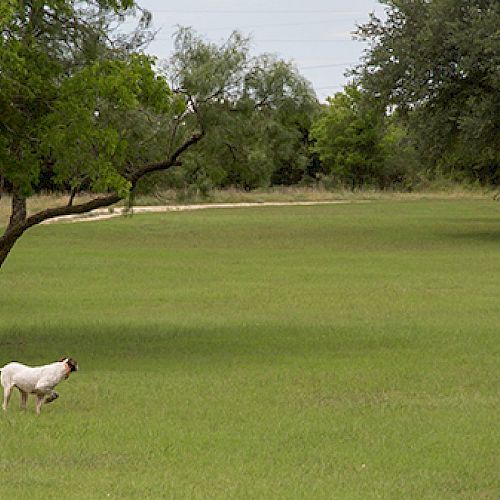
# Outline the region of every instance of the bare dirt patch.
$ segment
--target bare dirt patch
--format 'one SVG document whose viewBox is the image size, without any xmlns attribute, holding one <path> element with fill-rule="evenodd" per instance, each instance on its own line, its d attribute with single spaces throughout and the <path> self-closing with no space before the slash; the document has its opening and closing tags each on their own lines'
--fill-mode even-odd
<svg viewBox="0 0 500 500">
<path fill-rule="evenodd" d="M 100 209 L 94 210 L 83 215 L 69 215 L 57 217 L 44 221 L 43 224 L 49 224 L 63 222 L 84 222 L 100 220 L 104 220 L 129 214 L 159 213 L 208 209 L 222 209 L 245 208 L 284 206 L 310 206 L 340 204 L 352 203 L 353 201 L 341 200 L 336 201 L 284 202 L 232 203 L 221 203 L 182 205 L 152 206 L 139 206 L 128 209 L 124 207 L 115 207 L 111 209 Z"/>
</svg>

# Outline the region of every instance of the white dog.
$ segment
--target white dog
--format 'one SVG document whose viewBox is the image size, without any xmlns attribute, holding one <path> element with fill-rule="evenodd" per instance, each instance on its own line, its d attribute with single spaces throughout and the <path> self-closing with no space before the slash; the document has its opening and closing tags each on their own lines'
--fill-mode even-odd
<svg viewBox="0 0 500 500">
<path fill-rule="evenodd" d="M 72 358 L 62 358 L 57 362 L 37 367 L 31 367 L 15 362 L 9 363 L 0 369 L 1 374 L 0 381 L 4 391 L 3 411 L 7 409 L 12 392 L 15 386 L 21 393 L 21 408 L 26 409 L 28 394 L 36 394 L 36 413 L 40 414 L 41 406 L 45 396 L 45 403 L 50 403 L 59 397 L 59 394 L 52 389 L 63 380 L 68 378 L 71 372 L 78 370 L 78 363 Z"/>
</svg>

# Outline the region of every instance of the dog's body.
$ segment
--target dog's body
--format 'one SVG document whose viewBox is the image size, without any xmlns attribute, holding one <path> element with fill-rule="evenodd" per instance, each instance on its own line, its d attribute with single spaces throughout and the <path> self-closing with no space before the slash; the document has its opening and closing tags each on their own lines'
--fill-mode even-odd
<svg viewBox="0 0 500 500">
<path fill-rule="evenodd" d="M 15 362 L 8 363 L 1 370 L 0 381 L 4 390 L 4 396 L 3 409 L 6 411 L 14 386 L 21 392 L 21 408 L 26 409 L 27 399 L 29 394 L 35 394 L 37 398 L 36 405 L 36 413 L 39 414 L 44 397 L 46 397 L 45 403 L 49 403 L 55 400 L 59 395 L 53 390 L 57 384 L 68 377 L 71 372 L 78 370 L 78 363 L 72 358 L 62 358 L 60 361 L 45 365 L 36 367 L 31 367 Z"/>
</svg>

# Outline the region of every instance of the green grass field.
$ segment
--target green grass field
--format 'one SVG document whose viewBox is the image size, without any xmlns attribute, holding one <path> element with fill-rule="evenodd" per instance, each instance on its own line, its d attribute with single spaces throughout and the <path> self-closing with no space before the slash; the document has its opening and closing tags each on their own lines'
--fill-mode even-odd
<svg viewBox="0 0 500 500">
<path fill-rule="evenodd" d="M 21 413 L 17 393 L 7 413 L 0 413 L 0 498 L 353 498 L 358 499 L 499 498 L 500 204 L 488 200 L 379 201 L 345 205 L 198 211 L 36 227 L 21 238 L 0 273 L 0 366 L 13 359 L 41 365 L 68 353 L 78 359 L 81 371 L 59 386 L 60 399 L 35 416 L 32 399 L 28 413 Z"/>
</svg>

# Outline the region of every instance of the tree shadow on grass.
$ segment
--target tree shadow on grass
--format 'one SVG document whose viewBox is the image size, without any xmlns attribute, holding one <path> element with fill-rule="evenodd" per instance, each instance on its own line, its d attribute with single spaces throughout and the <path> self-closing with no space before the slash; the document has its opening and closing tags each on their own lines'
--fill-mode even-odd
<svg viewBox="0 0 500 500">
<path fill-rule="evenodd" d="M 486 231 L 473 231 L 475 230 L 452 233 L 448 233 L 447 235 L 450 239 L 459 240 L 470 242 L 479 242 L 496 244 L 500 243 L 500 227 L 498 230 Z"/>
<path fill-rule="evenodd" d="M 446 236 L 454 240 L 459 240 L 473 242 L 477 241 L 496 244 L 500 242 L 500 211 L 497 219 L 488 218 L 466 219 L 453 219 L 453 226 L 457 227 L 452 231 L 447 232 Z"/>
<path fill-rule="evenodd" d="M 312 327 L 306 331 L 304 329 L 269 325 L 263 327 L 189 328 L 172 325 L 150 325 L 139 328 L 128 325 L 99 326 L 95 325 L 82 325 L 69 328 L 48 329 L 31 327 L 6 329 L 0 334 L 0 366 L 5 362 L 15 360 L 34 365 L 44 364 L 66 355 L 75 357 L 82 367 L 94 368 L 105 365 L 107 369 L 117 368 L 134 370 L 135 363 L 143 367 L 145 362 L 156 363 L 166 362 L 170 363 L 225 364 L 243 361 L 250 363 L 271 363 L 292 357 L 311 358 L 362 356 L 380 350 L 401 350 L 409 347 L 412 341 L 408 335 L 385 332 L 381 329 L 362 334 L 356 326 L 335 328 Z"/>
</svg>

